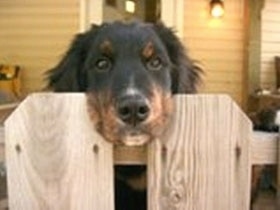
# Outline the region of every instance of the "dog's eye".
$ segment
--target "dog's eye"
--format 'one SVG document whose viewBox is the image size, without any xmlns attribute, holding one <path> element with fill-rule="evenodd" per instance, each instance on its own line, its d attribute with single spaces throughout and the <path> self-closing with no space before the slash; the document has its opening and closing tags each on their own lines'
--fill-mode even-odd
<svg viewBox="0 0 280 210">
<path fill-rule="evenodd" d="M 153 58 L 149 60 L 148 59 L 147 66 L 150 70 L 152 70 L 156 71 L 161 69 L 162 67 L 162 62 L 160 58 L 158 57 L 154 57 L 156 58 Z"/>
<path fill-rule="evenodd" d="M 95 63 L 95 67 L 96 67 L 98 71 L 106 71 L 110 70 L 111 66 L 111 61 L 109 59 L 105 58 L 102 58 L 96 61 L 98 62 Z"/>
</svg>

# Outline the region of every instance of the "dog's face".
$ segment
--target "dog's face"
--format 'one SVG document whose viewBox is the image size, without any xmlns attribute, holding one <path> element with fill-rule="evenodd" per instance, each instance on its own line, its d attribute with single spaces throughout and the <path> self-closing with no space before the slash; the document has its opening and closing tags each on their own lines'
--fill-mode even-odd
<svg viewBox="0 0 280 210">
<path fill-rule="evenodd" d="M 127 145 L 138 145 L 148 141 L 152 137 L 158 135 L 165 124 L 171 110 L 171 81 L 170 70 L 172 65 L 164 46 L 151 28 L 143 25 L 133 25 L 115 24 L 102 27 L 91 44 L 91 52 L 85 63 L 87 91 L 91 109 L 92 119 L 96 122 L 97 128 L 108 140 L 115 142 L 122 142 Z"/>
<path fill-rule="evenodd" d="M 121 143 L 127 145 L 141 145 L 160 135 L 167 124 L 172 110 L 172 94 L 186 92 L 190 93 L 195 91 L 195 87 L 197 83 L 199 70 L 193 64 L 186 55 L 182 46 L 179 41 L 170 30 L 160 24 L 156 25 L 140 23 L 141 22 L 126 23 L 117 22 L 110 24 L 106 24 L 96 27 L 85 33 L 78 36 L 61 62 L 50 74 L 49 86 L 56 91 L 65 91 L 78 92 L 85 91 L 87 94 L 89 111 L 91 118 L 95 124 L 97 130 L 109 141 L 115 143 Z"/>
</svg>

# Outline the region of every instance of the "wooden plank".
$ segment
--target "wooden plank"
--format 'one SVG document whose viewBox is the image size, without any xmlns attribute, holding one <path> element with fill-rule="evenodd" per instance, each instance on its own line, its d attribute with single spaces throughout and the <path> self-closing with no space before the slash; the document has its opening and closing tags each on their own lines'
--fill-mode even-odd
<svg viewBox="0 0 280 210">
<path fill-rule="evenodd" d="M 61 94 L 40 94 L 31 96 L 20 107 L 9 119 L 6 124 L 9 138 L 7 140 L 9 155 L 9 179 L 11 209 L 21 209 L 28 204 L 28 209 L 45 209 L 47 205 L 51 205 L 55 202 L 56 209 L 74 209 L 80 207 L 84 209 L 109 209 L 103 206 L 112 202 L 112 195 L 110 195 L 111 202 L 105 201 L 99 201 L 99 206 L 95 206 L 100 194 L 106 194 L 108 189 L 112 189 L 112 183 L 105 183 L 106 187 L 101 188 L 104 183 L 104 173 L 99 180 L 94 176 L 95 172 L 84 162 L 93 163 L 96 159 L 92 156 L 94 145 L 99 145 L 99 151 L 103 151 L 103 143 L 106 144 L 96 133 L 92 133 L 92 127 L 88 121 L 86 111 L 81 109 L 85 105 L 84 97 L 78 94 L 66 94 L 66 98 Z M 168 136 L 163 139 L 163 143 L 155 142 L 156 148 L 155 152 L 150 153 L 149 161 L 155 161 L 155 168 L 148 168 L 153 177 L 149 182 L 153 190 L 149 202 L 153 201 L 153 196 L 159 200 L 158 194 L 164 193 L 158 204 L 153 203 L 151 209 L 168 209 L 175 206 L 165 206 L 166 200 L 171 199 L 170 205 L 178 205 L 181 210 L 183 194 L 187 197 L 188 209 L 203 209 L 209 204 L 209 210 L 214 209 L 228 208 L 228 200 L 217 205 L 218 201 L 210 201 L 211 196 L 222 198 L 222 192 L 231 192 L 225 195 L 225 200 L 229 194 L 239 201 L 235 196 L 238 190 L 226 181 L 233 181 L 240 176 L 244 180 L 238 166 L 234 167 L 239 173 L 230 174 L 235 169 L 226 167 L 220 160 L 230 161 L 229 167 L 240 163 L 233 158 L 236 145 L 240 145 L 243 157 L 245 144 L 242 140 L 238 139 L 236 124 L 232 124 L 228 121 L 233 118 L 239 118 L 234 111 L 235 107 L 226 97 L 216 96 L 180 96 L 176 97 L 177 114 L 174 120 L 176 124 L 171 125 L 172 133 L 167 130 Z M 270 139 L 270 135 L 260 136 L 258 133 L 254 133 L 252 144 L 252 164 L 276 163 L 276 139 Z M 117 164 L 145 164 L 146 147 L 132 148 L 116 147 L 114 153 Z M 105 164 L 112 165 L 112 156 L 107 161 L 106 156 L 111 154 L 111 149 L 106 149 L 108 145 L 105 145 L 104 151 L 98 159 L 103 161 L 91 165 L 101 171 L 107 168 Z M 225 187 L 216 192 L 214 188 L 219 179 L 224 180 L 223 185 Z M 180 127 L 180 123 L 186 122 L 192 123 L 191 129 Z M 208 125 L 210 130 L 202 131 L 212 119 L 215 125 Z M 187 152 L 187 158 L 183 158 L 181 153 L 184 148 Z M 158 177 L 167 177 L 169 181 L 159 181 Z M 73 202 L 63 207 L 64 203 L 69 198 Z M 181 171 L 175 168 L 181 164 L 185 167 Z M 159 168 L 163 168 L 167 172 L 166 176 L 162 174 Z M 64 182 L 69 182 L 63 189 L 58 189 Z M 98 189 L 98 196 L 94 193 L 91 189 Z M 182 181 L 182 173 L 186 173 L 186 178 Z M 88 175 L 83 181 L 82 172 Z M 47 168 L 43 169 L 39 162 L 43 163 Z M 240 186 L 240 189 L 244 195 L 244 186 Z M 26 130 L 32 133 L 32 137 L 27 135 Z M 51 158 L 51 164 L 47 163 L 47 158 Z M 44 147 L 37 143 L 39 138 Z M 225 113 L 231 113 L 229 120 Z M 71 124 L 71 119 L 79 120 Z M 86 178 L 91 176 L 96 182 Z M 61 122 L 66 115 L 68 120 Z M 243 169 L 248 167 L 243 165 L 242 171 L 247 174 Z M 180 142 L 184 139 L 188 139 L 188 142 Z M 77 204 L 82 201 L 89 204 Z M 224 141 L 229 138 L 234 142 Z M 182 185 L 189 187 L 182 190 Z M 222 126 L 221 132 L 216 128 Z M 216 145 L 218 150 L 217 155 L 215 151 Z M 215 135 L 215 141 L 210 139 Z M 233 182 L 237 187 L 239 182 Z M 235 209 L 240 209 L 237 203 Z M 71 131 L 68 135 L 66 129 Z M 223 145 L 216 144 L 221 141 Z M 224 110 L 221 114 L 218 110 Z M 249 152 L 245 150 L 245 156 Z M 171 162 L 171 156 L 175 163 Z M 224 175 L 227 179 L 221 179 Z M 162 188 L 157 186 L 164 184 Z M 164 160 L 170 158 L 169 162 Z M 32 180 L 28 178 L 31 174 Z M 244 129 L 243 127 L 241 122 L 240 127 Z M 37 125 L 40 129 L 35 129 Z M 61 165 L 56 169 L 56 165 Z M 194 199 L 198 199 L 197 204 Z M 84 164 L 79 165 L 80 161 Z M 45 205 L 41 208 L 40 204 Z M 230 152 L 231 156 L 227 157 Z M 82 132 L 79 128 L 83 128 Z M 71 157 L 68 161 L 67 157 Z"/>
<path fill-rule="evenodd" d="M 209 29 L 210 30 L 215 30 L 215 28 L 211 28 L 210 23 L 211 23 L 211 19 L 206 20 L 205 18 L 197 18 L 198 12 L 191 14 L 188 12 L 189 13 L 185 13 L 185 17 L 184 24 L 188 26 L 189 27 L 197 27 L 202 28 L 204 27 Z M 242 23 L 240 23 L 240 18 L 236 18 L 236 14 L 234 14 L 235 16 L 235 18 L 227 18 L 227 19 L 220 22 L 221 26 L 226 30 L 239 30 L 239 31 L 243 30 Z M 199 9 L 196 10 L 193 6 L 192 4 L 191 6 L 192 10 L 194 11 L 198 11 Z M 194 17 L 195 15 L 195 18 L 190 18 L 190 16 Z M 200 2 L 199 4 L 201 4 Z"/>
<path fill-rule="evenodd" d="M 273 164 L 277 164 L 278 144 L 278 134 L 276 133 L 261 132 L 255 131 L 257 132 L 253 132 L 253 135 L 251 143 L 251 165 Z M 121 147 L 119 146 L 114 148 L 114 163 L 118 165 L 125 165 L 130 164 L 139 165 L 143 165 L 147 163 L 146 152 L 147 154 L 146 147 Z"/>
<path fill-rule="evenodd" d="M 251 123 L 238 107 L 234 104 L 232 100 L 226 96 L 219 95 L 207 96 L 200 95 L 194 96 L 179 96 L 176 96 L 176 112 L 170 127 L 162 139 L 156 141 L 149 147 L 148 160 L 148 186 L 149 210 L 168 210 L 172 209 L 181 210 L 248 210 L 249 206 L 250 194 L 249 190 L 250 186 L 250 150 L 249 145 L 251 137 Z"/>
<path fill-rule="evenodd" d="M 207 59 L 207 69 L 212 69 L 214 71 L 223 71 L 239 74 L 243 73 L 241 68 L 235 68 L 240 66 L 236 65 L 237 61 L 232 61 L 231 59 L 227 60 L 220 60 L 220 61 L 216 59 Z M 229 65 L 233 63 L 235 63 L 235 64 L 233 65 Z M 206 66 L 206 64 L 202 63 L 202 64 Z M 207 72 L 204 73 L 207 74 Z"/>
<path fill-rule="evenodd" d="M 251 143 L 252 152 L 251 153 L 251 161 L 252 165 L 257 164 L 277 164 L 278 160 L 277 161 L 278 147 L 278 136 L 276 133 L 260 132 L 254 132 L 253 135 L 253 139 Z"/>
<path fill-rule="evenodd" d="M 223 40 L 218 39 L 214 39 L 210 40 L 208 37 L 203 39 L 193 38 L 189 38 L 188 40 L 184 40 L 187 44 L 188 48 L 192 49 L 201 50 L 206 50 L 208 51 L 212 49 L 221 50 L 235 51 L 242 51 L 243 49 L 243 43 L 241 42 L 231 42 Z"/>
<path fill-rule="evenodd" d="M 280 17 L 279 12 L 280 11 L 278 8 L 277 10 L 279 11 L 270 11 L 265 9 L 264 11 L 263 9 L 262 16 L 262 20 L 266 21 L 279 22 L 280 22 L 279 19 L 279 15 Z"/>
<path fill-rule="evenodd" d="M 262 45 L 264 45 L 266 43 L 276 42 L 277 43 L 278 41 L 278 44 L 280 40 L 279 37 L 279 31 L 272 31 L 272 28 L 271 30 L 267 29 L 269 30 L 263 30 L 262 33 L 262 37 L 261 42 L 262 40 Z M 280 23 L 279 22 L 278 27 L 280 27 Z"/>
<path fill-rule="evenodd" d="M 253 132 L 253 136 L 251 144 L 251 165 L 273 164 L 277 164 L 278 138 L 278 134 L 273 133 L 261 132 Z M 118 147 L 120 146 L 114 148 L 114 163 L 118 165 L 125 165 L 129 164 L 138 165 L 143 165 L 147 163 L 146 155 L 147 151 L 146 152 L 146 147 Z"/>
<path fill-rule="evenodd" d="M 58 15 L 59 13 L 62 15 L 71 15 L 77 13 L 78 11 L 75 5 L 67 4 L 63 4 L 59 5 L 59 3 L 53 6 L 49 5 L 47 6 L 49 7 L 42 7 L 41 5 L 37 7 L 25 6 L 23 5 L 11 7 L 10 6 L 8 10 L 5 10 L 1 11 L 0 18 L 3 14 L 3 16 L 7 16 L 8 15 L 22 17 L 22 16 L 33 15 L 33 16 L 38 15 L 40 16 L 45 15 Z"/>
<path fill-rule="evenodd" d="M 221 29 L 209 30 L 209 28 L 204 27 L 200 28 L 196 27 L 192 27 L 191 29 L 186 29 L 188 28 L 183 29 L 186 30 L 184 31 L 191 30 L 191 33 L 186 33 L 184 37 L 188 39 L 191 38 L 191 39 L 195 38 L 204 39 L 209 38 L 210 40 L 213 39 L 229 40 L 233 42 L 236 41 L 239 45 L 239 42 L 244 36 L 242 31 L 231 29 L 225 30 Z"/>
<path fill-rule="evenodd" d="M 252 138 L 251 145 L 250 150 L 251 148 L 251 165 L 273 164 L 277 164 L 278 144 L 278 134 L 276 133 L 261 132 L 255 131 Z M 147 160 L 146 156 L 147 154 L 146 147 L 123 147 L 119 146 L 114 148 L 114 163 L 118 165 L 128 165 L 126 164 L 142 165 L 147 164 Z"/>
<path fill-rule="evenodd" d="M 113 210 L 113 167 L 112 146 L 101 138 L 94 130 L 87 113 L 86 102 L 86 97 L 82 94 L 57 94 L 47 93 L 45 94 L 37 94 L 29 96 L 8 119 L 5 124 L 7 169 L 8 170 L 9 206 L 10 210 L 44 210 L 48 209 L 55 210 L 75 210 L 79 209 L 86 210 Z"/>
<path fill-rule="evenodd" d="M 266 53 L 275 53 L 275 55 L 276 55 L 280 54 L 280 42 L 279 33 L 277 33 L 278 37 L 278 40 L 273 41 L 273 39 L 270 39 L 270 41 L 264 42 L 262 45 L 262 52 L 264 53 L 268 52 Z M 279 25 L 280 27 L 280 24 Z"/>
<path fill-rule="evenodd" d="M 223 82 L 207 81 L 206 79 L 207 83 L 207 84 L 203 85 L 205 86 L 208 93 L 215 91 L 215 93 L 222 93 L 220 92 L 227 93 L 231 93 L 231 95 L 234 95 L 234 93 L 240 93 L 242 91 L 242 87 L 240 83 L 237 85 L 233 83 L 228 82 L 228 83 L 225 82 L 221 83 Z"/>
<path fill-rule="evenodd" d="M 40 1 L 40 2 L 32 0 L 27 0 L 23 2 L 20 0 L 13 0 L 12 2 L 8 0 L 2 0 L 1 3 L 2 5 L 0 6 L 7 6 L 8 8 L 13 7 L 37 7 L 35 8 L 42 7 L 46 7 L 50 6 L 57 7 L 55 6 L 62 7 L 66 4 L 69 6 L 71 5 L 76 7 L 77 3 L 76 1 L 62 0 L 58 1 L 54 0 L 45 1 L 47 0 Z"/>
<path fill-rule="evenodd" d="M 279 12 L 280 4 L 279 0 L 274 0 L 276 1 L 271 0 L 267 0 L 265 5 L 265 9 L 266 11 Z"/>
<path fill-rule="evenodd" d="M 114 149 L 114 164 L 119 165 L 143 165 L 147 164 L 147 151 L 146 146 L 132 147 L 120 146 L 116 146 Z"/>
<path fill-rule="evenodd" d="M 269 21 L 271 22 L 263 22 L 262 27 L 263 31 L 266 32 L 280 32 L 280 28 L 279 27 L 280 23 L 278 22 L 273 22 Z M 280 21 L 280 18 L 279 19 Z"/>
<path fill-rule="evenodd" d="M 192 55 L 201 59 L 203 59 L 208 60 L 208 59 L 212 60 L 216 58 L 217 60 L 217 56 L 210 52 L 214 52 L 210 49 L 206 51 L 204 50 L 192 49 L 191 54 L 192 52 Z M 222 53 L 225 57 L 226 60 L 230 62 L 233 61 L 235 61 L 242 62 L 243 60 L 242 54 L 235 53 L 229 50 L 221 50 L 216 52 Z M 235 65 L 235 63 L 232 64 Z"/>
<path fill-rule="evenodd" d="M 235 73 L 224 71 L 217 71 L 213 70 L 206 73 L 207 81 L 210 81 L 220 83 L 218 82 L 225 83 L 231 83 L 240 84 L 242 82 L 242 78 L 238 75 Z M 238 68 L 241 69 L 241 68 L 242 67 Z"/>
</svg>

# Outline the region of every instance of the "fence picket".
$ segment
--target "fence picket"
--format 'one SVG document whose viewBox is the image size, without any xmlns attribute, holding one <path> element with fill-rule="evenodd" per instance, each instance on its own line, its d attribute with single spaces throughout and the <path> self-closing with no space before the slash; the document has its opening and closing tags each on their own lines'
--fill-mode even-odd
<svg viewBox="0 0 280 210">
<path fill-rule="evenodd" d="M 27 98 L 9 118 L 6 122 L 5 126 L 6 132 L 6 146 L 8 173 L 9 201 L 9 209 L 14 210 L 106 210 L 113 210 L 113 167 L 112 146 L 101 138 L 94 130 L 92 124 L 89 120 L 86 108 L 86 99 L 84 95 L 80 94 L 35 94 Z"/>
<path fill-rule="evenodd" d="M 251 123 L 247 118 L 229 97 L 221 95 L 198 95 L 194 96 L 176 96 L 176 112 L 171 126 L 162 139 L 159 139 L 150 146 L 149 151 L 148 163 L 149 167 L 149 210 L 238 210 L 248 210 L 250 198 L 250 157 Z"/>
</svg>

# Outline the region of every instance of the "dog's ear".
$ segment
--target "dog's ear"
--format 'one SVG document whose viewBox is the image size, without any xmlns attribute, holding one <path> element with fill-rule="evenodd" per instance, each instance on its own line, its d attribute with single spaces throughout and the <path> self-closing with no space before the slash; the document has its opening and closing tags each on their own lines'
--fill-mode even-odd
<svg viewBox="0 0 280 210">
<path fill-rule="evenodd" d="M 99 26 L 93 25 L 91 29 L 84 33 L 78 34 L 71 43 L 69 48 L 65 55 L 56 67 L 47 72 L 46 76 L 48 81 L 47 88 L 56 92 L 81 92 L 85 91 L 87 85 L 83 71 L 84 63 L 88 53 L 89 48 L 90 40 L 94 38 L 94 33 L 98 30 Z"/>
<path fill-rule="evenodd" d="M 160 38 L 164 44 L 168 52 L 168 54 L 173 66 L 171 73 L 172 81 L 172 93 L 193 93 L 197 91 L 197 86 L 200 81 L 200 75 L 201 71 L 200 67 L 196 65 L 194 61 L 190 59 L 183 45 L 179 39 L 171 29 L 166 27 L 163 23 L 159 22 L 154 25 L 155 31 Z"/>
</svg>

